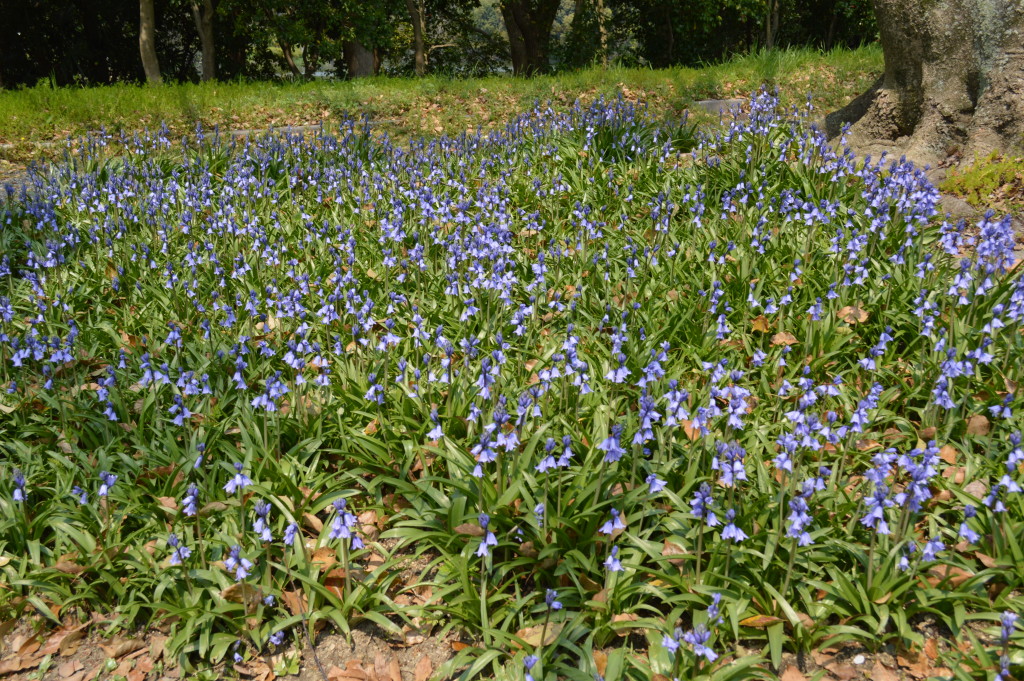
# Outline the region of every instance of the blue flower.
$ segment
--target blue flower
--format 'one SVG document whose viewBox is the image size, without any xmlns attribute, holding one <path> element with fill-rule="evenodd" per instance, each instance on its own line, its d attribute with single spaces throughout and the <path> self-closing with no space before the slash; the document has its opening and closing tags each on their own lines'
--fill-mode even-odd
<svg viewBox="0 0 1024 681">
<path fill-rule="evenodd" d="M 610 519 L 603 524 L 599 530 L 601 534 L 611 535 L 617 530 L 623 530 L 627 527 L 622 521 L 618 510 L 612 507 L 611 512 Z"/>
<path fill-rule="evenodd" d="M 605 560 L 604 565 L 609 572 L 620 572 L 625 570 L 617 557 L 619 550 L 619 546 L 612 546 L 610 553 Z"/>
<path fill-rule="evenodd" d="M 225 485 L 223 489 L 229 494 L 234 494 L 236 491 L 240 491 L 254 483 L 249 477 L 242 473 L 244 467 L 241 462 L 236 462 L 234 466 L 236 473 Z"/>
</svg>

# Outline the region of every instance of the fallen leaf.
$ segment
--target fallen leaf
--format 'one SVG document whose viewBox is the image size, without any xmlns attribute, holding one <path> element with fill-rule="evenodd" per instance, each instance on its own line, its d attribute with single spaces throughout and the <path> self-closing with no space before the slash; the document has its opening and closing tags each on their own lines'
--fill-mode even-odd
<svg viewBox="0 0 1024 681">
<path fill-rule="evenodd" d="M 923 647 L 923 654 L 930 660 L 935 661 L 938 657 L 938 647 L 936 639 L 932 638 L 927 638 Z"/>
<path fill-rule="evenodd" d="M 414 670 L 414 681 L 426 681 L 430 678 L 432 671 L 432 665 L 429 659 L 426 655 L 422 655 L 418 661 Z"/>
<path fill-rule="evenodd" d="M 360 660 L 349 660 L 344 669 L 334 666 L 329 669 L 327 675 L 329 681 L 367 681 L 371 676 L 363 669 Z"/>
<path fill-rule="evenodd" d="M 221 593 L 221 597 L 230 602 L 247 605 L 247 608 L 254 607 L 262 600 L 263 594 L 261 590 L 252 584 L 245 582 L 237 582 L 224 589 Z"/>
<path fill-rule="evenodd" d="M 525 628 L 516 632 L 516 637 L 520 639 L 530 646 L 534 648 L 541 645 L 551 645 L 558 637 L 564 625 L 564 621 L 557 623 L 549 623 L 545 633 L 543 625 L 538 625 Z M 522 647 L 519 641 L 513 640 L 512 645 L 518 648 Z M 544 637 L 543 643 L 541 640 L 542 633 Z"/>
<path fill-rule="evenodd" d="M 763 315 L 759 315 L 752 319 L 751 322 L 752 330 L 765 333 L 771 330 L 771 324 L 767 318 Z"/>
<path fill-rule="evenodd" d="M 795 336 L 787 332 L 780 332 L 773 335 L 770 342 L 772 346 L 777 346 L 781 345 L 790 346 L 798 342 Z"/>
<path fill-rule="evenodd" d="M 876 660 L 872 668 L 870 678 L 874 681 L 899 681 L 899 677 L 897 673 L 885 666 L 879 661 Z"/>
<path fill-rule="evenodd" d="M 454 529 L 455 533 L 461 535 L 479 537 L 483 537 L 485 534 L 485 530 L 479 525 L 475 523 L 463 523 Z"/>
<path fill-rule="evenodd" d="M 967 424 L 966 433 L 969 435 L 984 436 L 988 434 L 991 428 L 991 425 L 988 418 L 980 413 L 967 419 Z"/>
<path fill-rule="evenodd" d="M 784 621 L 781 618 L 767 615 L 756 615 L 740 621 L 740 625 L 755 628 L 765 628 L 773 624 Z"/>
<path fill-rule="evenodd" d="M 99 644 L 99 646 L 107 655 L 107 656 L 116 660 L 146 647 L 145 643 L 140 639 L 116 639 L 109 645 Z"/>
<path fill-rule="evenodd" d="M 857 306 L 845 306 L 839 310 L 837 314 L 841 320 L 851 324 L 864 323 L 868 318 L 868 312 Z"/>
<path fill-rule="evenodd" d="M 26 670 L 38 666 L 43 658 L 23 658 L 19 654 L 0 663 L 0 676 Z"/>
<path fill-rule="evenodd" d="M 592 655 L 598 676 L 604 678 L 607 668 L 608 662 L 608 658 L 607 654 L 600 650 L 593 650 Z"/>
<path fill-rule="evenodd" d="M 63 678 L 69 677 L 79 672 L 85 668 L 79 660 L 73 660 L 72 661 L 66 662 L 60 665 L 57 670 L 58 674 Z"/>
<path fill-rule="evenodd" d="M 939 456 L 944 462 L 951 465 L 956 463 L 958 454 L 958 451 L 952 446 L 947 444 L 940 448 Z"/>
<path fill-rule="evenodd" d="M 834 662 L 825 666 L 825 668 L 833 674 L 838 681 L 849 681 L 858 676 L 858 671 L 853 665 L 846 663 Z"/>
<path fill-rule="evenodd" d="M 294 616 L 300 616 L 304 614 L 308 611 L 306 595 L 303 592 L 292 590 L 282 592 L 281 597 L 290 613 Z"/>
<path fill-rule="evenodd" d="M 807 677 L 794 665 L 789 665 L 780 676 L 780 681 L 805 681 Z"/>
<path fill-rule="evenodd" d="M 381 651 L 377 651 L 374 657 L 373 670 L 376 681 L 392 681 L 387 659 Z"/>
</svg>

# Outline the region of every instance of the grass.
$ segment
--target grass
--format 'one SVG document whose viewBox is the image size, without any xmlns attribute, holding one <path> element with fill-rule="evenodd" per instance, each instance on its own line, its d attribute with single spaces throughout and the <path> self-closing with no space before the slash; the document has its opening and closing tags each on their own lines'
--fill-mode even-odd
<svg viewBox="0 0 1024 681">
<path fill-rule="evenodd" d="M 350 120 L 335 134 L 226 140 L 209 132 L 181 141 L 147 133 L 112 159 L 94 135 L 73 162 L 33 177 L 33 192 L 6 197 L 0 213 L 0 601 L 11 615 L 36 619 L 42 637 L 87 623 L 111 636 L 142 626 L 167 631 L 167 661 L 200 678 L 269 674 L 310 655 L 309 631 L 375 625 L 397 645 L 412 631 L 459 637 L 436 678 L 775 679 L 790 658 L 810 666 L 857 651 L 894 653 L 933 674 L 965 680 L 1020 674 L 1024 634 L 1012 619 L 1024 606 L 1024 504 L 1021 445 L 1024 288 L 1008 221 L 985 220 L 975 240 L 936 217 L 937 192 L 912 164 L 860 161 L 792 122 L 797 114 L 764 92 L 751 101 L 749 118 L 713 135 L 635 105 L 624 95 L 562 110 L 534 109 L 493 132 L 390 143 Z M 744 68 L 764 72 L 778 65 L 758 57 Z M 44 664 L 26 644 L 23 664 Z"/>
<path fill-rule="evenodd" d="M 744 96 L 763 83 L 776 84 L 797 100 L 810 92 L 823 110 L 840 105 L 868 87 L 882 67 L 881 52 L 876 46 L 852 50 L 838 50 L 822 53 L 804 48 L 740 56 L 726 63 L 699 69 L 593 69 L 530 79 L 501 77 L 461 80 L 438 78 L 374 78 L 351 82 L 257 83 L 232 82 L 200 84 L 126 85 L 86 88 L 54 88 L 46 84 L 15 90 L 0 91 L 0 143 L 14 145 L 0 151 L 0 157 L 12 162 L 26 162 L 42 153 L 31 142 L 61 140 L 104 128 L 111 132 L 136 132 L 166 124 L 176 137 L 192 131 L 197 123 L 229 129 L 259 129 L 284 125 L 337 124 L 346 117 L 368 115 L 390 134 L 406 138 L 420 134 L 456 133 L 482 126 L 485 130 L 498 129 L 539 100 L 568 108 L 578 97 L 588 101 L 599 96 L 613 96 L 625 87 L 629 99 L 647 101 L 655 110 L 679 114 L 695 98 Z"/>
</svg>

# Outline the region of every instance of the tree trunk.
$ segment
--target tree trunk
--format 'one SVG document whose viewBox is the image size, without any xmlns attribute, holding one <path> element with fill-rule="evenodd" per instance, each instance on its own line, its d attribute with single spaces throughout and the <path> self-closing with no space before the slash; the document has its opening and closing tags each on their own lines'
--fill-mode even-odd
<svg viewBox="0 0 1024 681">
<path fill-rule="evenodd" d="M 215 48 L 213 26 L 214 13 L 215 9 L 214 0 L 192 0 L 190 4 L 192 14 L 200 39 L 202 59 L 201 80 L 206 81 L 214 80 L 216 76 L 215 61 Z"/>
<path fill-rule="evenodd" d="M 278 39 L 278 43 L 282 53 L 285 62 L 292 76 L 296 78 L 301 78 L 302 74 L 295 61 L 292 45 L 290 43 L 284 42 Z"/>
<path fill-rule="evenodd" d="M 885 61 L 884 73 L 871 89 L 826 119 L 826 130 L 834 137 L 845 123 L 852 123 L 848 140 L 856 150 L 892 149 L 920 163 L 936 163 L 955 153 L 967 161 L 995 150 L 1021 148 L 1024 130 L 1024 4 L 1016 0 L 898 0 L 873 0 Z"/>
<path fill-rule="evenodd" d="M 155 16 L 153 0 L 140 0 L 139 48 L 144 70 L 147 81 L 151 83 L 161 83 L 160 70 L 155 47 Z"/>
<path fill-rule="evenodd" d="M 529 75 L 545 72 L 549 69 L 548 56 L 551 29 L 560 3 L 559 0 L 502 0 L 501 10 L 509 40 L 514 75 Z"/>
<path fill-rule="evenodd" d="M 377 73 L 379 66 L 379 60 L 375 50 L 368 49 L 362 43 L 353 40 L 343 43 L 343 54 L 347 66 L 348 78 L 355 78 L 372 76 Z"/>
<path fill-rule="evenodd" d="M 417 76 L 422 76 L 426 74 L 427 55 L 424 40 L 424 11 L 420 0 L 406 0 L 406 3 L 413 29 L 414 47 L 415 72 Z"/>
</svg>

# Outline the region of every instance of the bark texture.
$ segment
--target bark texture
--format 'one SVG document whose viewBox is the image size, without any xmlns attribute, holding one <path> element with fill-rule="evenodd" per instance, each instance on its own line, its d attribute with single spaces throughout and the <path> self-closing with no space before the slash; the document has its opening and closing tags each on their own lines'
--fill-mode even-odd
<svg viewBox="0 0 1024 681">
<path fill-rule="evenodd" d="M 424 10 L 421 0 L 406 0 L 407 9 L 409 13 L 411 22 L 413 28 L 414 48 L 414 60 L 415 72 L 417 76 L 422 76 L 426 74 L 427 56 L 424 39 Z"/>
<path fill-rule="evenodd" d="M 214 0 L 193 0 L 190 4 L 192 14 L 200 39 L 202 64 L 201 65 L 201 80 L 206 81 L 212 81 L 216 76 L 214 30 L 213 23 L 214 19 L 215 5 Z"/>
<path fill-rule="evenodd" d="M 376 75 L 379 69 L 379 58 L 375 50 L 369 49 L 361 43 L 353 40 L 343 43 L 343 51 L 347 69 L 348 78 L 356 78 Z"/>
<path fill-rule="evenodd" d="M 502 0 L 501 11 L 508 35 L 514 75 L 530 75 L 546 72 L 549 68 L 548 56 L 549 52 L 551 29 L 560 4 L 559 0 Z"/>
<path fill-rule="evenodd" d="M 140 13 L 139 40 L 140 54 L 147 81 L 151 83 L 161 83 L 161 77 L 155 44 L 155 16 L 153 0 L 140 0 Z"/>
<path fill-rule="evenodd" d="M 995 150 L 1010 150 L 1024 147 L 1024 0 L 873 0 L 885 61 L 884 75 L 865 93 L 826 119 L 826 130 L 834 137 L 845 123 L 852 123 L 848 142 L 858 151 L 892 150 L 920 163 L 936 163 L 955 153 L 967 161 Z"/>
</svg>

